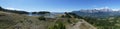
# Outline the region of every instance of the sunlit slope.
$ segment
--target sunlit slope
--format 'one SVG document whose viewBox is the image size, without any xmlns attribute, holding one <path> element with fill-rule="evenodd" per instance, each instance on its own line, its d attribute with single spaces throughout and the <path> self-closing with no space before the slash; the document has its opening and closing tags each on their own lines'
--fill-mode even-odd
<svg viewBox="0 0 120 29">
<path fill-rule="evenodd" d="M 44 19 L 40 19 L 41 17 L 30 16 L 17 14 L 13 13 L 5 12 L 0 11 L 0 29 L 97 29 L 82 19 L 72 18 L 45 18 L 45 21 Z M 56 26 L 56 27 L 55 28 L 55 26 Z"/>
</svg>

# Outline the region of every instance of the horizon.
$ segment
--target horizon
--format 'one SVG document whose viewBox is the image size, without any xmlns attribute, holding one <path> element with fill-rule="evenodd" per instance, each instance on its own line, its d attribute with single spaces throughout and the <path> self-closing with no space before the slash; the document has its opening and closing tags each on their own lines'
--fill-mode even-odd
<svg viewBox="0 0 120 29">
<path fill-rule="evenodd" d="M 75 11 L 83 9 L 88 9 L 99 8 L 103 8 L 107 7 L 115 10 L 120 10 L 120 6 L 119 8 L 120 3 L 119 5 L 120 1 L 119 3 L 120 0 L 4 0 L 0 0 L 0 6 L 6 9 L 12 9 L 26 11 L 30 12 L 39 11 L 44 11 L 57 12 L 68 12 Z"/>
<path fill-rule="evenodd" d="M 109 10 L 108 9 L 112 11 L 120 11 L 120 9 L 114 9 L 107 7 L 102 7 L 100 8 L 93 8 L 85 9 L 73 10 L 76 11 L 87 10 L 104 10 L 102 9 L 107 10 L 105 9 Z M 23 11 L 25 10 L 20 9 L 8 8 L 3 8 L 5 9 L 12 10 Z M 28 12 L 41 12 L 39 11 L 25 11 Z M 57 12 L 60 13 L 64 13 L 62 12 Z M 52 11 L 47 11 L 50 12 Z M 73 11 L 68 11 L 71 12 Z"/>
</svg>

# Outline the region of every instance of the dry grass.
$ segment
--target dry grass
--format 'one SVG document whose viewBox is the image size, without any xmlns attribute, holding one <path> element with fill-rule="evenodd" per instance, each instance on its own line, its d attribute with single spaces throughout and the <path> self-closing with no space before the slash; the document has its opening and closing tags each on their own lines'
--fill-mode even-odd
<svg viewBox="0 0 120 29">
<path fill-rule="evenodd" d="M 12 13 L 4 12 L 0 11 L 0 29 L 47 29 L 52 26 L 58 21 L 60 21 L 64 23 L 67 29 L 68 29 L 72 27 L 71 24 L 77 24 L 75 23 L 79 22 L 79 20 L 75 18 L 45 18 L 48 20 L 45 21 L 37 19 L 40 17 L 32 16 L 23 15 Z M 85 26 L 87 25 L 83 25 L 83 27 Z M 69 20 L 69 21 L 68 22 L 68 20 Z"/>
</svg>

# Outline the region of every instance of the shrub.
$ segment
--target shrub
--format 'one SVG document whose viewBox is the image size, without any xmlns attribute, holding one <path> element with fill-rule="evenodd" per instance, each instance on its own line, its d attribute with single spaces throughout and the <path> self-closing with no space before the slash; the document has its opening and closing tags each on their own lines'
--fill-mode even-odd
<svg viewBox="0 0 120 29">
<path fill-rule="evenodd" d="M 37 19 L 42 20 L 46 21 L 45 20 L 47 19 L 43 16 L 41 16 Z"/>
</svg>

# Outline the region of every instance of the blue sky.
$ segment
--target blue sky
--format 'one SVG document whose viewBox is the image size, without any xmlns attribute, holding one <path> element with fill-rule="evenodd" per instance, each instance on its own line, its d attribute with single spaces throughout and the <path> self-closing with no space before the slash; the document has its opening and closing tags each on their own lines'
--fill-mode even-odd
<svg viewBox="0 0 120 29">
<path fill-rule="evenodd" d="M 120 1 L 119 3 L 120 0 L 0 0 L 0 6 L 2 6 L 4 8 L 11 9 L 15 9 L 27 11 L 44 11 L 57 12 L 67 12 L 74 11 L 82 9 L 86 9 L 95 8 L 107 7 L 115 9 L 119 9 L 120 7 Z"/>
</svg>

